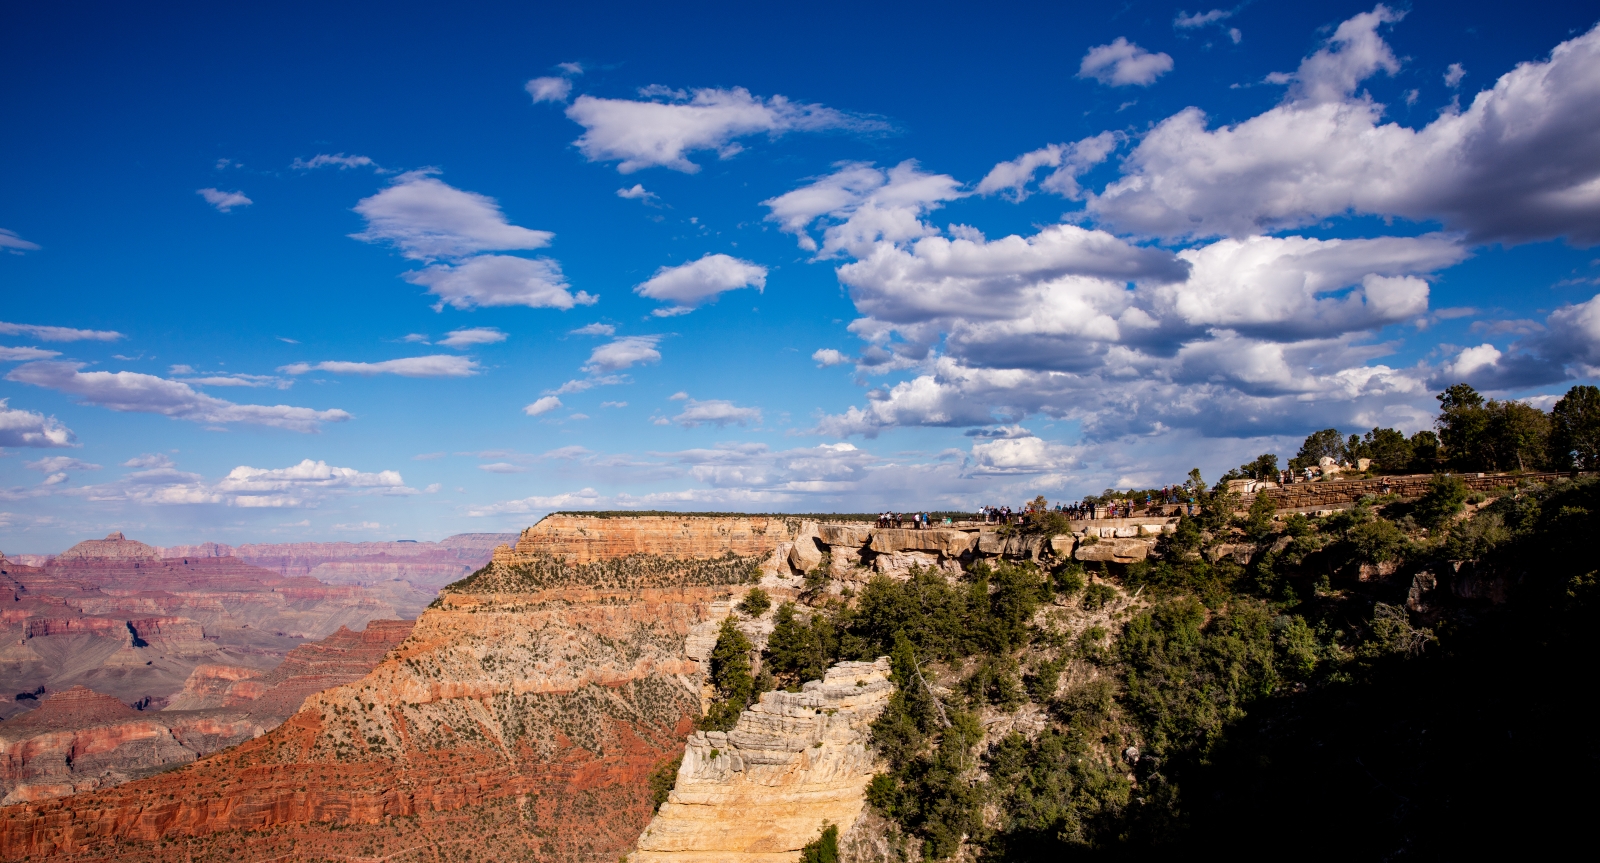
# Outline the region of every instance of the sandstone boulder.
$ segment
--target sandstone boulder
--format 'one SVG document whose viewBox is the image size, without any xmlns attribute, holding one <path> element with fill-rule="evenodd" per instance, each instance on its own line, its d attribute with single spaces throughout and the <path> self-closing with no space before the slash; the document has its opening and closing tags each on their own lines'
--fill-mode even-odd
<svg viewBox="0 0 1600 863">
<path fill-rule="evenodd" d="M 901 551 L 875 556 L 873 566 L 876 571 L 889 577 L 902 580 L 910 577 L 912 567 L 941 570 L 952 574 L 958 574 L 962 571 L 959 562 L 930 553 L 918 551 Z"/>
<path fill-rule="evenodd" d="M 927 552 L 951 558 L 960 556 L 972 548 L 975 535 L 964 531 L 943 529 L 916 530 L 910 529 L 877 529 L 872 533 L 871 550 L 880 554 L 910 551 Z"/>
<path fill-rule="evenodd" d="M 867 525 L 831 523 L 819 523 L 816 528 L 823 542 L 835 548 L 842 546 L 858 549 L 867 545 L 871 540 L 873 529 Z"/>
<path fill-rule="evenodd" d="M 1147 540 L 1131 539 L 1100 540 L 1092 545 L 1079 546 L 1073 554 L 1078 561 L 1128 564 L 1146 559 L 1153 547 L 1153 543 Z"/>
<path fill-rule="evenodd" d="M 1037 560 L 1048 542 L 1053 542 L 1053 538 L 1049 538 L 1039 535 L 1015 535 L 1003 536 L 996 532 L 986 532 L 981 533 L 977 546 L 979 552 L 989 555 L 1018 558 L 1027 558 Z"/>
<path fill-rule="evenodd" d="M 822 562 L 823 557 L 816 522 L 803 522 L 798 533 L 794 539 L 788 558 L 790 565 L 800 572 L 808 572 L 818 567 Z"/>
<path fill-rule="evenodd" d="M 1437 587 L 1437 576 L 1430 570 L 1424 569 L 1413 576 L 1411 587 L 1408 592 L 1406 603 L 1407 608 L 1415 612 L 1425 612 L 1429 610 L 1432 595 Z"/>
<path fill-rule="evenodd" d="M 1358 580 L 1364 582 L 1386 578 L 1395 573 L 1398 567 L 1398 561 L 1389 560 L 1376 563 L 1360 563 L 1358 571 Z"/>
<path fill-rule="evenodd" d="M 862 564 L 862 549 L 858 547 L 852 547 L 839 545 L 832 545 L 830 551 L 830 560 L 829 573 L 832 578 L 844 581 L 865 581 L 867 571 Z"/>
<path fill-rule="evenodd" d="M 1064 559 L 1070 557 L 1076 542 L 1076 538 L 1069 534 L 1062 534 L 1051 537 L 1050 542 L 1050 546 L 1051 550 L 1056 556 Z"/>
</svg>

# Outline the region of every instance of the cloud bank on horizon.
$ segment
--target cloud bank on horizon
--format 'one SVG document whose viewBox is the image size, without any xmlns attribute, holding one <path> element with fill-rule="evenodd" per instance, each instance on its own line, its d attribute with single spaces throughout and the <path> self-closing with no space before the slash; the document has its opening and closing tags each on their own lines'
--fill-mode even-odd
<svg viewBox="0 0 1600 863">
<path fill-rule="evenodd" d="M 1311 429 L 1428 428 L 1439 389 L 1457 382 L 1540 404 L 1600 371 L 1600 30 L 1589 20 L 1524 56 L 1497 59 L 1459 41 L 1426 39 L 1450 13 L 1377 4 L 1299 31 L 1255 8 L 1168 13 L 1160 25 L 1085 36 L 1052 85 L 1029 82 L 1043 118 L 979 129 L 953 143 L 918 133 L 939 115 L 865 87 L 807 87 L 807 73 L 747 66 L 748 83 L 700 87 L 633 80 L 627 67 L 561 61 L 527 80 L 511 121 L 536 129 L 541 148 L 509 168 L 491 143 L 441 145 L 363 140 L 259 174 L 233 157 L 218 159 L 200 190 L 219 241 L 293 257 L 296 243 L 329 243 L 320 261 L 253 289 L 300 297 L 284 311 L 203 318 L 226 337 L 175 337 L 152 317 L 89 315 L 40 289 L 0 327 L 0 445 L 8 453 L 69 449 L 93 458 L 0 459 L 0 500 L 28 500 L 28 513 L 0 513 L 0 540 L 15 545 L 133 517 L 157 529 L 322 530 L 240 516 L 245 510 L 324 509 L 329 522 L 477 529 L 518 526 L 547 509 L 585 507 L 805 510 L 955 507 L 1174 480 L 1196 462 L 1218 471 L 1265 450 L 1287 455 Z M 77 279 L 58 253 L 77 239 L 8 209 L 0 261 L 39 281 Z M 208 392 L 215 387 L 277 388 L 291 404 L 252 404 Z M 451 494 L 410 489 L 393 466 L 426 450 L 423 485 Z M 1263 35 L 1275 26 L 1307 47 L 1292 59 Z M 188 473 L 162 450 L 207 467 Z M 335 149 L 309 136 L 298 153 Z M 123 474 L 97 483 L 100 462 Z"/>
</svg>

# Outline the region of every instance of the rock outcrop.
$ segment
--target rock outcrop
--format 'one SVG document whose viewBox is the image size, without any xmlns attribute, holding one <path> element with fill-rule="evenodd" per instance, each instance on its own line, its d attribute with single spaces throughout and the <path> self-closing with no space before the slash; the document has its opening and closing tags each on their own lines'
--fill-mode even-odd
<svg viewBox="0 0 1600 863">
<path fill-rule="evenodd" d="M 537 555 L 552 557 L 572 566 L 642 554 L 679 559 L 704 559 L 731 554 L 743 557 L 765 557 L 784 542 L 792 542 L 801 528 L 800 520 L 778 516 L 647 516 L 612 518 L 577 515 L 551 515 L 523 531 L 515 545 L 495 558 L 514 561 Z"/>
<path fill-rule="evenodd" d="M 642 863 L 793 863 L 828 823 L 848 830 L 865 806 L 865 789 L 877 767 L 867 743 L 870 725 L 881 712 L 893 688 L 888 679 L 889 661 L 885 658 L 873 663 L 845 662 L 828 669 L 823 680 L 807 682 L 800 693 L 768 692 L 742 714 L 731 732 L 696 732 L 689 740 L 672 792 L 638 840 L 636 851 L 627 859 Z"/>
</svg>

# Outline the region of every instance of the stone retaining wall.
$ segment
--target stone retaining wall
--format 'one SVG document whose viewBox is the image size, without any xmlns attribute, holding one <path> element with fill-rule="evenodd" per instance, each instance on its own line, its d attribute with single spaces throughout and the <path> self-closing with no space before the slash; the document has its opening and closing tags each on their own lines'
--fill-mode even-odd
<svg viewBox="0 0 1600 863">
<path fill-rule="evenodd" d="M 1425 492 L 1432 475 L 1391 476 L 1362 480 L 1338 480 L 1326 482 L 1298 483 L 1288 487 L 1268 490 L 1262 493 L 1269 495 L 1281 510 L 1309 510 L 1347 507 L 1367 495 L 1395 494 L 1406 499 L 1418 498 Z M 1481 491 L 1524 483 L 1546 483 L 1573 476 L 1569 473 L 1457 474 L 1470 490 Z M 1241 509 L 1248 509 L 1258 494 L 1241 494 Z"/>
</svg>

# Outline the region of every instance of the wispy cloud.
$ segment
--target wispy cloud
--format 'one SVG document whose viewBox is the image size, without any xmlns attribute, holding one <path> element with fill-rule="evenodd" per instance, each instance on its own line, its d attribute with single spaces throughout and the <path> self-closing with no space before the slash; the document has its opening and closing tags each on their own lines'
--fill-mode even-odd
<svg viewBox="0 0 1600 863">
<path fill-rule="evenodd" d="M 13 335 L 25 335 L 42 340 L 64 342 L 89 340 L 100 341 L 114 341 L 125 337 L 122 333 L 114 331 L 82 329 L 56 326 L 48 326 L 0 322 L 0 334 Z"/>
<path fill-rule="evenodd" d="M 284 366 L 278 370 L 291 375 L 300 375 L 313 371 L 323 371 L 338 374 L 353 374 L 367 376 L 386 374 L 415 378 L 447 378 L 472 376 L 479 372 L 478 362 L 470 358 L 451 355 L 429 355 L 418 357 L 410 357 L 377 362 L 326 361 L 316 363 L 296 363 Z"/>
<path fill-rule="evenodd" d="M 291 165 L 291 169 L 302 170 L 312 170 L 325 167 L 335 167 L 342 171 L 354 168 L 372 168 L 382 173 L 382 168 L 369 157 L 362 155 L 347 155 L 343 153 L 337 154 L 318 154 L 309 159 L 295 158 Z"/>
<path fill-rule="evenodd" d="M 0 229 L 0 249 L 4 249 L 15 254 L 21 254 L 28 251 L 35 251 L 41 249 L 37 244 L 23 239 L 16 232 L 5 229 Z"/>
<path fill-rule="evenodd" d="M 688 153 L 712 149 L 724 160 L 744 150 L 738 139 L 758 134 L 774 137 L 793 131 L 819 131 L 831 129 L 882 130 L 886 125 L 876 120 L 852 116 L 821 105 L 795 103 L 782 96 L 759 98 L 740 86 L 732 89 L 697 89 L 691 92 L 652 86 L 641 91 L 646 101 L 607 99 L 584 95 L 577 97 L 565 114 L 586 129 L 575 144 L 590 161 L 618 161 L 618 170 L 624 174 L 650 167 L 665 167 L 687 173 L 697 173 L 701 167 L 688 159 Z"/>
<path fill-rule="evenodd" d="M 463 349 L 478 345 L 494 344 L 506 341 L 508 337 L 505 333 L 493 327 L 475 327 L 459 329 L 452 331 L 443 339 L 439 340 L 438 344 L 449 347 Z"/>
<path fill-rule="evenodd" d="M 226 213 L 236 207 L 247 206 L 253 204 L 252 200 L 239 191 L 224 191 L 214 188 L 204 188 L 197 191 L 207 202 L 221 212 Z"/>
<path fill-rule="evenodd" d="M 323 423 L 348 421 L 352 415 L 340 409 L 319 410 L 285 405 L 242 405 L 200 393 L 186 383 L 135 372 L 82 371 L 83 363 L 45 361 L 29 363 L 11 371 L 5 379 L 63 392 L 76 397 L 82 402 L 116 411 L 151 413 L 197 422 L 218 424 L 239 423 L 272 426 L 300 432 L 316 432 Z"/>
</svg>

